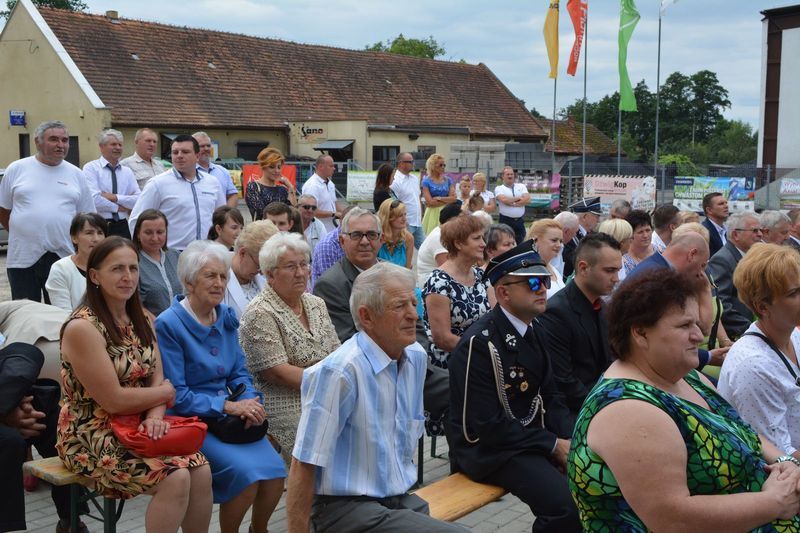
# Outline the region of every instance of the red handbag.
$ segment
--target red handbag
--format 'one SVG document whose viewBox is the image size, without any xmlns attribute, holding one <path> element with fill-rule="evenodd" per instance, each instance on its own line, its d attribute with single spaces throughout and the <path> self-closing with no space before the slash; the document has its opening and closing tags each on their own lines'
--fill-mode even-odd
<svg viewBox="0 0 800 533">
<path fill-rule="evenodd" d="M 116 415 L 111 417 L 111 428 L 118 441 L 139 457 L 152 457 L 186 455 L 190 455 L 198 452 L 204 440 L 208 426 L 197 417 L 164 416 L 164 420 L 170 424 L 169 431 L 158 440 L 151 439 L 145 432 L 141 432 L 137 429 L 141 423 L 141 415 L 136 414 L 132 415 Z"/>
</svg>

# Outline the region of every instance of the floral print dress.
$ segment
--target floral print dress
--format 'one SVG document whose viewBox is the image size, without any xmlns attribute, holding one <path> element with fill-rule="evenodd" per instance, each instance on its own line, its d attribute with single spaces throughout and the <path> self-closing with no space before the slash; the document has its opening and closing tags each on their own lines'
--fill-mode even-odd
<svg viewBox="0 0 800 533">
<path fill-rule="evenodd" d="M 63 360 L 61 373 L 63 389 L 62 406 L 58 423 L 57 452 L 69 471 L 92 478 L 97 490 L 105 496 L 123 499 L 132 498 L 147 491 L 179 468 L 190 468 L 206 464 L 207 460 L 202 453 L 184 456 L 141 458 L 133 454 L 116 439 L 110 425 L 110 416 L 88 393 L 76 377 L 70 364 Z M 106 339 L 108 353 L 122 387 L 144 387 L 153 370 L 156 361 L 152 347 L 142 346 L 131 326 L 123 329 L 123 345 L 114 345 L 101 321 L 86 306 L 75 310 L 69 320 L 85 319 L 94 325 Z"/>
</svg>

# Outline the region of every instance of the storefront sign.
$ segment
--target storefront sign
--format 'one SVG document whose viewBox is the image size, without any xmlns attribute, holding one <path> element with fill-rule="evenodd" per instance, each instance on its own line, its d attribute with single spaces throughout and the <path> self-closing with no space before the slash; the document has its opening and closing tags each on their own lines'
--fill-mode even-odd
<svg viewBox="0 0 800 533">
<path fill-rule="evenodd" d="M 26 111 L 21 111 L 9 110 L 10 126 L 26 126 Z"/>
<path fill-rule="evenodd" d="M 309 124 L 301 123 L 298 128 L 299 142 L 306 143 L 316 142 L 327 139 L 327 133 L 321 125 L 317 124 Z"/>
<path fill-rule="evenodd" d="M 681 176 L 675 178 L 673 204 L 680 209 L 702 212 L 702 199 L 707 194 L 717 192 L 721 193 L 728 199 L 730 212 L 745 211 L 754 211 L 755 179 L 751 177 L 691 177 Z"/>
</svg>

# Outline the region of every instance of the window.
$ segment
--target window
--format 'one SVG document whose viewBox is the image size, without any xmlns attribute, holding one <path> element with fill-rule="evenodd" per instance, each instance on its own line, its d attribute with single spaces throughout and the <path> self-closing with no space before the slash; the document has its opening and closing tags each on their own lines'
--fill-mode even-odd
<svg viewBox="0 0 800 533">
<path fill-rule="evenodd" d="M 259 141 L 239 141 L 236 143 L 237 149 L 237 153 L 236 157 L 243 159 L 246 161 L 256 161 L 259 153 L 269 146 L 269 142 Z"/>
<path fill-rule="evenodd" d="M 417 154 L 415 154 L 415 159 L 421 159 L 426 162 L 428 158 L 436 152 L 436 145 L 419 145 L 417 148 Z"/>
<path fill-rule="evenodd" d="M 400 146 L 373 146 L 372 154 L 373 166 L 373 170 L 376 170 L 381 164 L 386 163 L 392 164 L 394 166 L 396 159 L 400 151 Z"/>
<path fill-rule="evenodd" d="M 76 166 L 80 167 L 79 144 L 79 136 L 69 136 L 69 150 L 67 155 L 65 159 L 69 162 Z"/>
<path fill-rule="evenodd" d="M 31 156 L 30 147 L 30 134 L 19 134 L 19 159 L 27 157 Z"/>
</svg>

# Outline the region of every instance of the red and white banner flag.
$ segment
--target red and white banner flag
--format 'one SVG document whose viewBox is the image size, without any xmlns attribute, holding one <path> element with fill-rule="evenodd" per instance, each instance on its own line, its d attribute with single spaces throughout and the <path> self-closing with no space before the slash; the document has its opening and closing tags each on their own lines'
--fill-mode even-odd
<svg viewBox="0 0 800 533">
<path fill-rule="evenodd" d="M 569 58 L 567 74 L 575 77 L 577 66 L 580 56 L 580 51 L 583 43 L 588 6 L 588 0 L 568 0 L 567 9 L 574 28 L 575 36 L 575 40 Z"/>
</svg>

